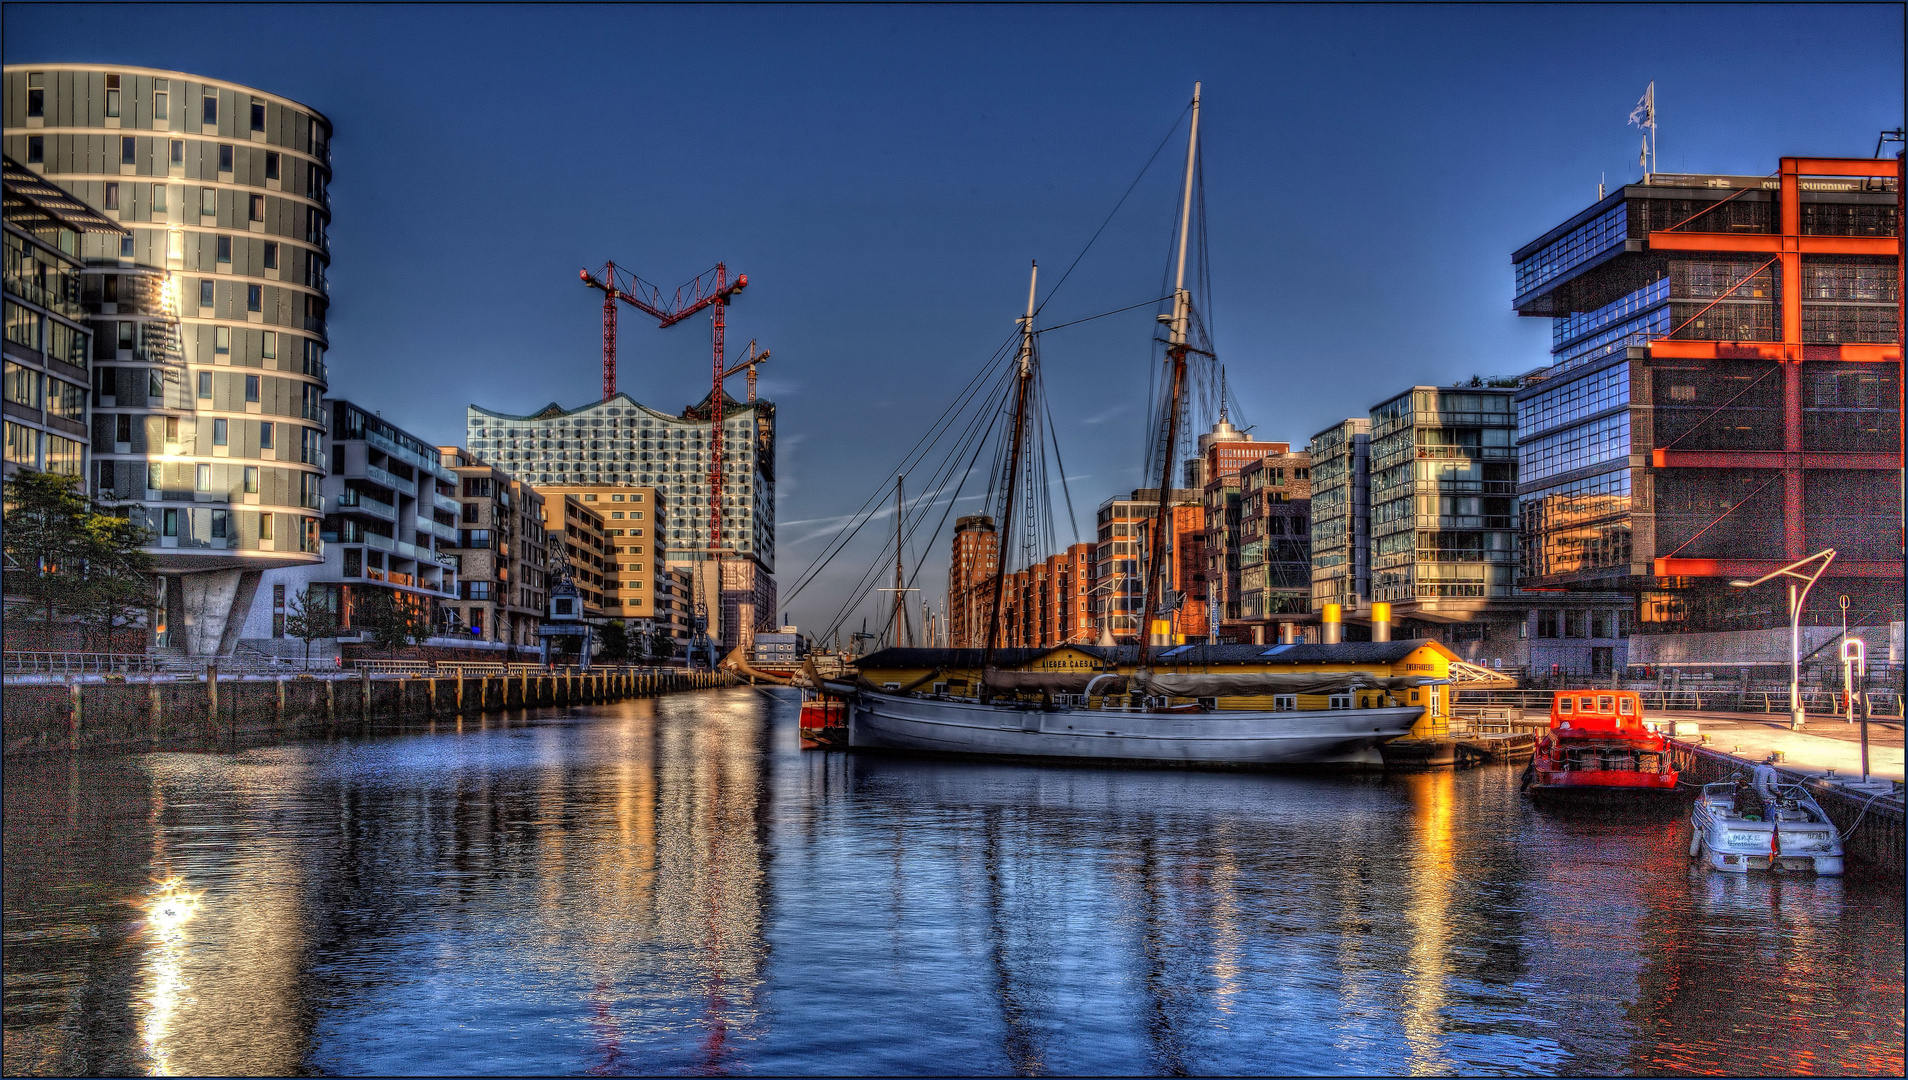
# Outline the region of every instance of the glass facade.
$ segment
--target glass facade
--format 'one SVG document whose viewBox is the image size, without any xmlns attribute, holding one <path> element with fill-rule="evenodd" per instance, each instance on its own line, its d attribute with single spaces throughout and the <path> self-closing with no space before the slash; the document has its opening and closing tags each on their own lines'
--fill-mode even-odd
<svg viewBox="0 0 1908 1080">
<path fill-rule="evenodd" d="M 1517 294 L 1523 295 L 1620 246 L 1628 236 L 1628 216 L 1626 206 L 1621 202 L 1565 234 L 1515 265 Z"/>
</svg>

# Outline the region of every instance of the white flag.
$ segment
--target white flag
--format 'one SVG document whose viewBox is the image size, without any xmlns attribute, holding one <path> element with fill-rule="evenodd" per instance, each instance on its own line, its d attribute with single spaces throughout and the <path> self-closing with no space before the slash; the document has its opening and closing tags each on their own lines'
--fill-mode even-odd
<svg viewBox="0 0 1908 1080">
<path fill-rule="evenodd" d="M 1629 116 L 1628 123 L 1647 129 L 1654 129 L 1656 125 L 1653 97 L 1654 85 L 1653 80 Z"/>
<path fill-rule="evenodd" d="M 1649 146 L 1647 136 L 1642 142 L 1639 158 L 1639 167 L 1648 168 L 1648 162 Z"/>
</svg>

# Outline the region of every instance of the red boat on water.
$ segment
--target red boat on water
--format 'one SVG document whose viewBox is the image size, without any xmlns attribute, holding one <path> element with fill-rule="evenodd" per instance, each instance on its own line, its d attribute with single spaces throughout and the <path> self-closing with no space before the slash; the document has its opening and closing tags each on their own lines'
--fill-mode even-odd
<svg viewBox="0 0 1908 1080">
<path fill-rule="evenodd" d="M 800 735 L 802 739 L 825 746 L 846 744 L 847 713 L 845 701 L 822 694 L 805 694 L 800 715 Z"/>
<path fill-rule="evenodd" d="M 1554 694 L 1547 731 L 1539 736 L 1523 783 L 1534 799 L 1656 799 L 1676 794 L 1678 772 L 1673 768 L 1667 740 L 1644 723 L 1641 698 L 1634 692 L 1611 690 L 1565 690 Z"/>
</svg>

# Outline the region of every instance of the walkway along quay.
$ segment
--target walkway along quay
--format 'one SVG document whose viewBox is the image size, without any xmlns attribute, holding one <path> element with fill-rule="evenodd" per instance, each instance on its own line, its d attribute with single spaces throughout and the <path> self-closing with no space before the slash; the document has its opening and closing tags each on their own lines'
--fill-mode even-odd
<svg viewBox="0 0 1908 1080">
<path fill-rule="evenodd" d="M 4 705 L 0 709 L 0 744 L 7 753 L 79 749 L 126 749 L 198 744 L 245 735 L 282 736 L 322 733 L 342 725 L 426 719 L 549 706 L 578 705 L 734 685 L 738 679 L 730 673 L 663 668 L 547 669 L 528 665 L 475 670 L 412 664 L 371 665 L 352 671 L 223 671 L 214 663 L 199 673 L 8 675 L 4 682 Z M 378 666 L 415 670 L 374 670 Z"/>
</svg>

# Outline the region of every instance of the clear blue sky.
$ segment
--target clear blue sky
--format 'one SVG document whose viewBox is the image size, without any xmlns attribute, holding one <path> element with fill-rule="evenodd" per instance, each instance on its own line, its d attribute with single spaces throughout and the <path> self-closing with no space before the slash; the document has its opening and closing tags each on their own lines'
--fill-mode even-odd
<svg viewBox="0 0 1908 1080">
<path fill-rule="evenodd" d="M 752 285 L 730 310 L 731 340 L 773 349 L 761 386 L 780 406 L 780 567 L 785 586 L 818 547 L 818 525 L 859 505 L 932 415 L 1014 326 L 1030 258 L 1055 271 L 1072 259 L 1202 80 L 1216 344 L 1255 435 L 1294 442 L 1406 385 L 1527 370 L 1546 361 L 1548 324 L 1512 316 L 1509 252 L 1593 201 L 1598 179 L 1633 180 L 1639 132 L 1624 121 L 1648 81 L 1657 80 L 1663 170 L 1768 174 L 1781 154 L 1864 155 L 1903 118 L 1903 10 L 1899 5 L 1825 6 L 880 8 L 52 6 L 6 5 L 4 59 L 153 65 L 234 80 L 305 101 L 334 119 L 332 389 L 435 441 L 460 440 L 467 402 L 516 413 L 600 395 L 600 303 L 576 272 L 612 259 L 669 288 L 722 259 Z M 1144 310 L 1047 337 L 1044 361 L 1083 529 L 1098 501 L 1137 484 L 1150 314 Z M 1177 165 L 1170 152 L 1046 313 L 1051 323 L 1153 298 L 1162 271 Z M 708 330 L 699 319 L 667 330 L 623 319 L 620 385 L 642 401 L 672 412 L 708 391 Z M 819 587 L 793 606 L 809 628 L 834 601 Z M 938 558 L 925 583 L 939 602 Z"/>
</svg>

